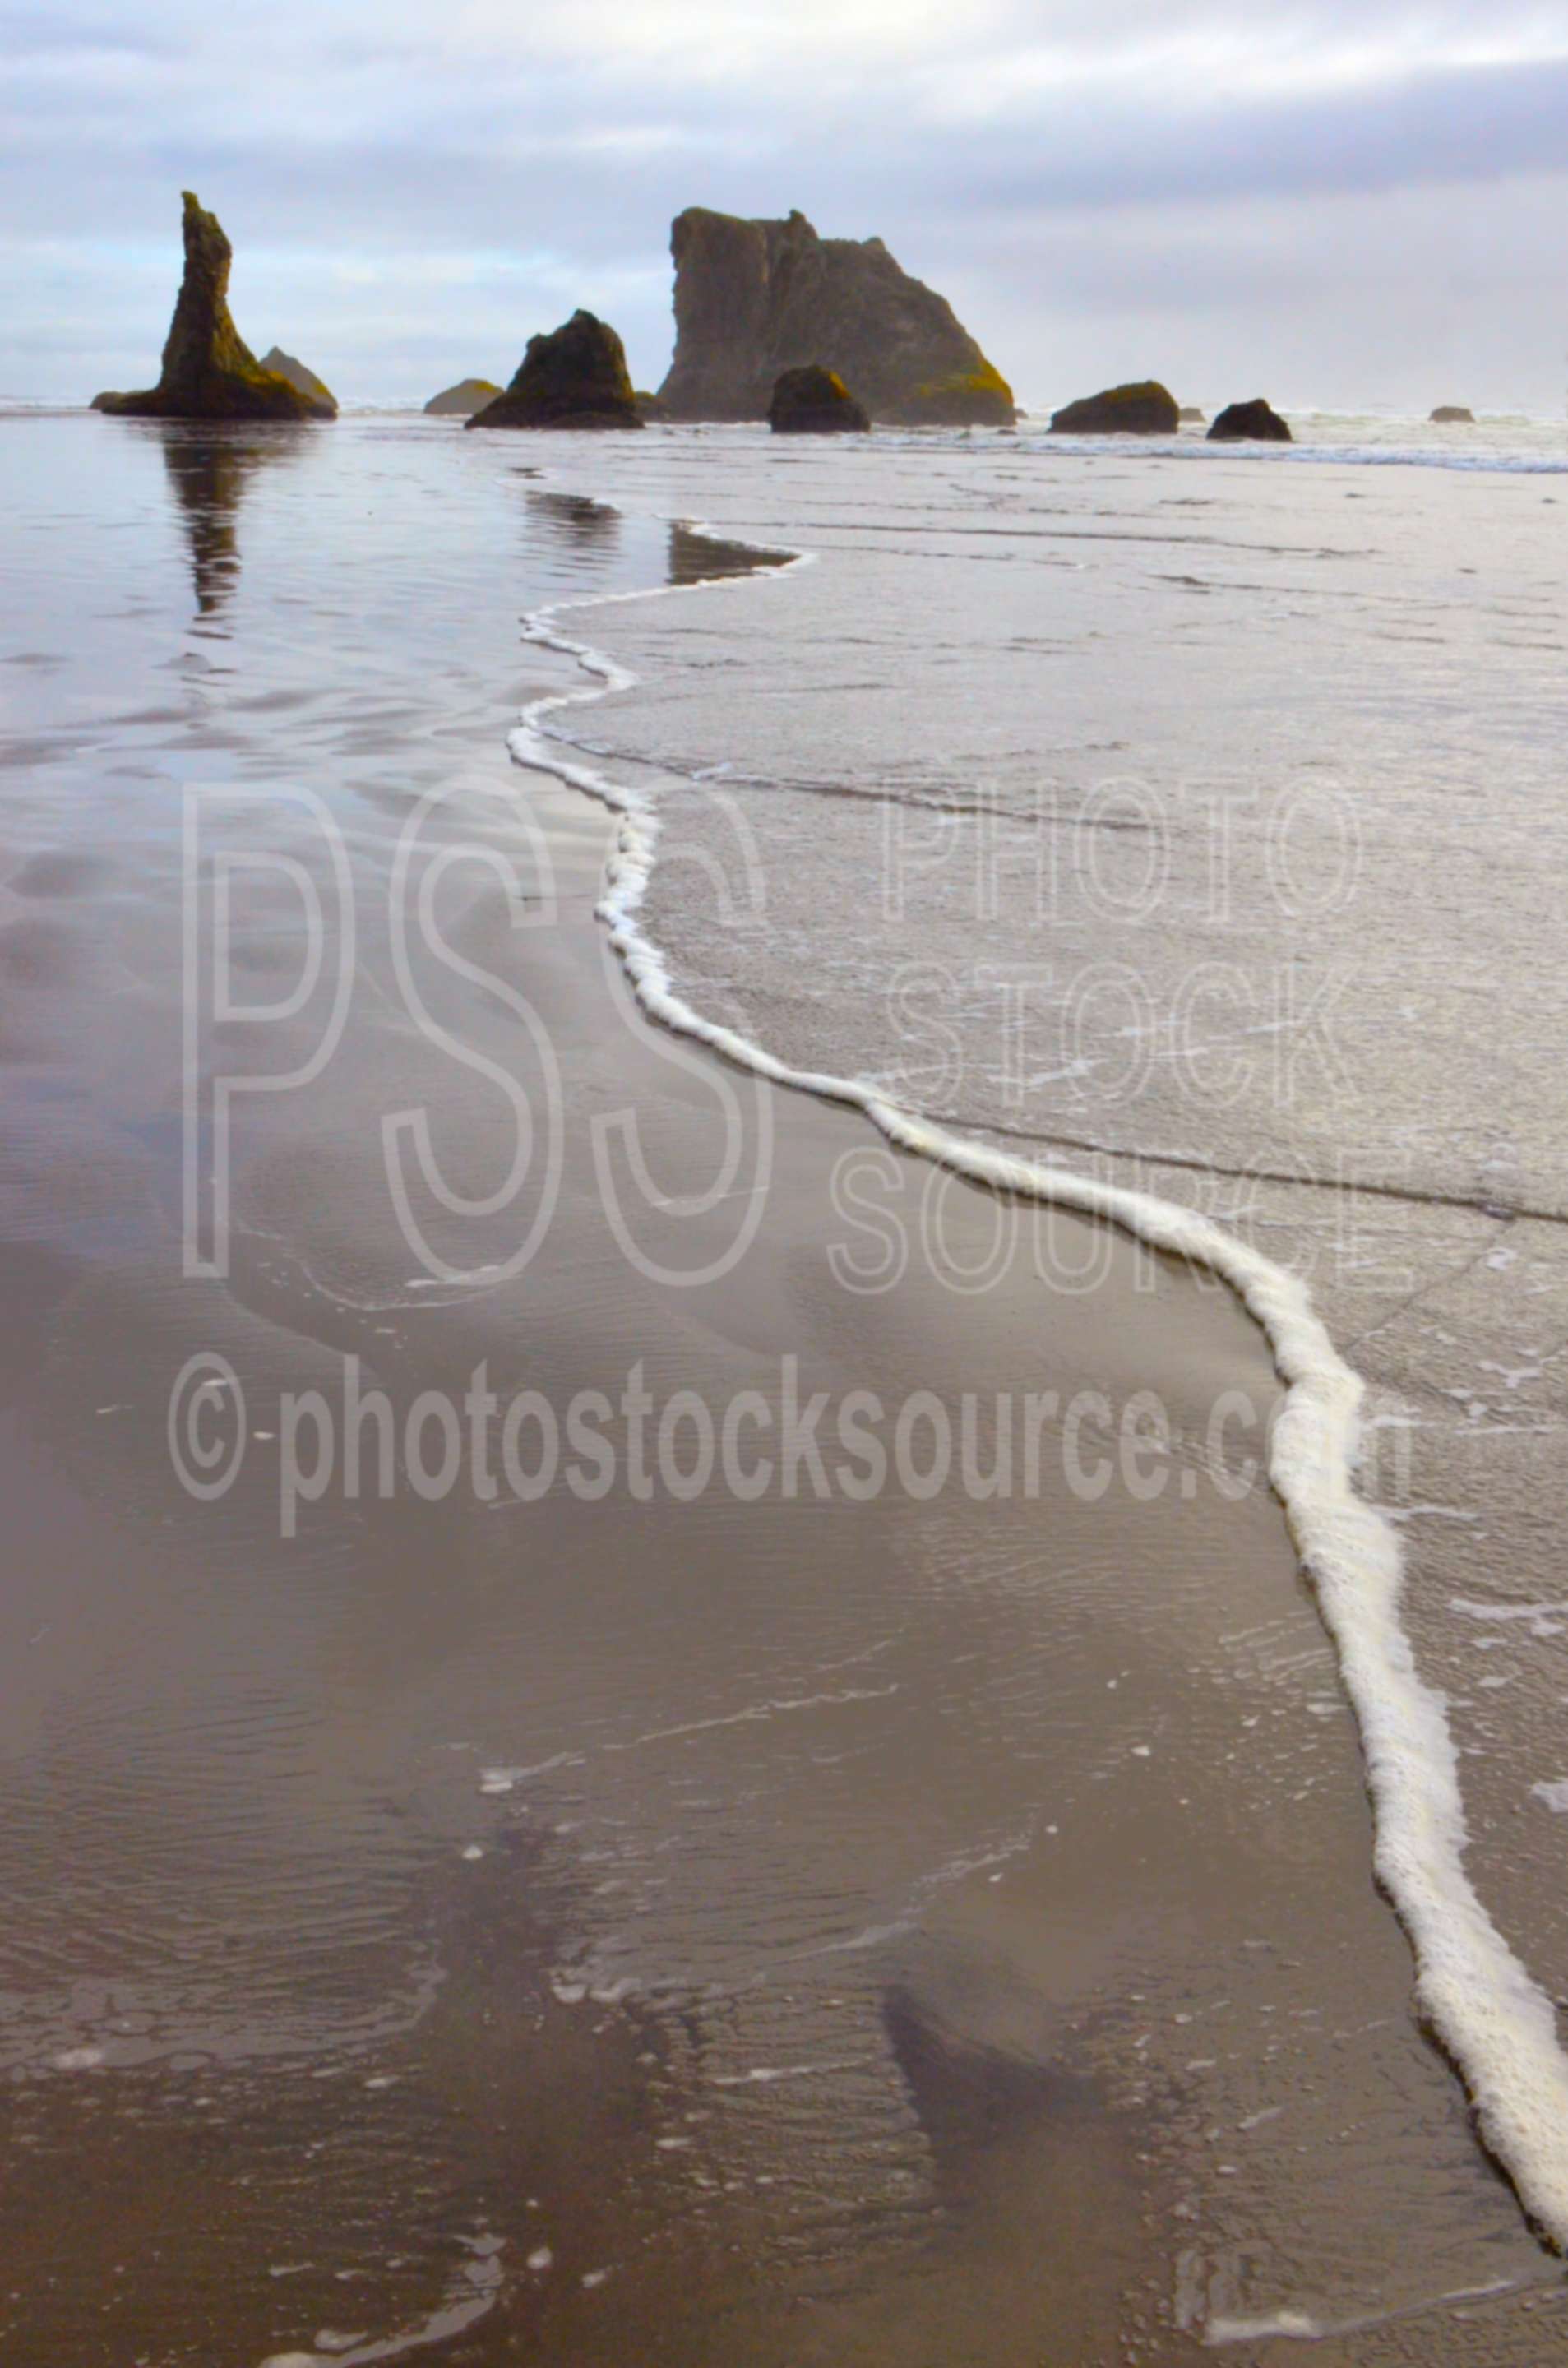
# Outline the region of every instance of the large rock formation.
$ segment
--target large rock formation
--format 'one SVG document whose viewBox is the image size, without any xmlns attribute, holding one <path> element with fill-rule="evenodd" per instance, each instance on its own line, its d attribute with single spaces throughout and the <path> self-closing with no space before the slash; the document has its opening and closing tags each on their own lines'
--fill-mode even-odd
<svg viewBox="0 0 1568 2368">
<path fill-rule="evenodd" d="M 613 329 L 581 309 L 553 333 L 536 335 L 528 342 L 523 361 L 506 392 L 467 419 L 467 428 L 641 429 L 642 426 L 620 338 Z"/>
<path fill-rule="evenodd" d="M 226 301 L 233 249 L 215 216 L 201 208 L 194 193 L 183 194 L 184 277 L 165 348 L 159 384 L 147 392 L 97 396 L 93 407 L 121 416 L 201 419 L 298 419 L 335 416 L 336 404 L 305 393 L 257 362 L 234 326 Z"/>
<path fill-rule="evenodd" d="M 436 394 L 424 406 L 425 414 L 432 416 L 449 416 L 468 417 L 489 404 L 502 393 L 502 389 L 493 382 L 479 378 L 467 378 Z"/>
<path fill-rule="evenodd" d="M 1473 414 L 1468 407 L 1444 404 L 1434 408 L 1429 416 L 1429 424 L 1475 424 Z"/>
<path fill-rule="evenodd" d="M 259 366 L 262 370 L 282 377 L 300 393 L 329 406 L 334 416 L 339 408 L 336 399 L 322 380 L 303 363 L 274 345 L 261 359 Z"/>
<path fill-rule="evenodd" d="M 774 384 L 784 370 L 817 362 L 852 385 L 872 418 L 905 425 L 1011 425 L 1016 412 L 1010 389 L 940 296 L 903 272 L 881 240 L 823 239 L 798 211 L 784 220 L 745 220 L 694 207 L 676 217 L 674 227 L 676 355 L 660 393 L 676 419 L 742 420 L 767 416 Z"/>
<path fill-rule="evenodd" d="M 1293 442 L 1291 431 L 1286 421 L 1261 397 L 1250 401 L 1232 404 L 1219 413 L 1208 432 L 1208 440 L 1264 440 L 1280 442 Z"/>
<path fill-rule="evenodd" d="M 782 373 L 775 384 L 767 416 L 773 432 L 817 434 L 869 431 L 870 423 L 867 414 L 836 373 L 814 363 L 795 368 Z"/>
<path fill-rule="evenodd" d="M 1175 435 L 1179 422 L 1179 408 L 1166 389 L 1156 381 L 1126 383 L 1075 401 L 1052 414 L 1050 429 L 1058 433 Z"/>
</svg>

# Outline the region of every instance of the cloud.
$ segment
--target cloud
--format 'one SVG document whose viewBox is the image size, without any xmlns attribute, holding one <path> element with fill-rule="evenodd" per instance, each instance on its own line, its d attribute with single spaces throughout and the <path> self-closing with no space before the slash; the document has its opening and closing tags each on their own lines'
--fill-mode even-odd
<svg viewBox="0 0 1568 2368">
<path fill-rule="evenodd" d="M 0 9 L 0 296 L 8 324 L 7 378 L 41 394 L 73 395 L 149 373 L 162 342 L 177 270 L 177 190 L 194 186 L 235 238 L 235 312 L 251 342 L 304 351 L 333 382 L 370 394 L 423 394 L 434 376 L 510 370 L 528 334 L 584 301 L 617 320 L 642 381 L 659 375 L 669 346 L 667 222 L 687 202 L 774 213 L 798 203 L 826 231 L 882 234 L 905 264 L 941 288 L 1019 383 L 1072 389 L 1116 374 L 1113 357 L 1145 340 L 1136 366 L 1181 372 L 1203 356 L 1249 356 L 1270 384 L 1311 353 L 1325 395 L 1352 401 L 1371 381 L 1423 393 L 1459 303 L 1469 316 L 1475 400 L 1555 400 L 1562 359 L 1551 313 L 1568 251 L 1568 29 L 1561 10 L 1504 6 L 1199 5 L 1174 17 L 1165 0 L 982 0 L 962 13 L 922 0 L 799 0 L 789 11 L 745 10 L 722 0 L 452 0 L 437 13 L 405 0 L 279 1 L 262 17 L 165 0 L 128 18 L 64 0 L 56 7 Z"/>
</svg>

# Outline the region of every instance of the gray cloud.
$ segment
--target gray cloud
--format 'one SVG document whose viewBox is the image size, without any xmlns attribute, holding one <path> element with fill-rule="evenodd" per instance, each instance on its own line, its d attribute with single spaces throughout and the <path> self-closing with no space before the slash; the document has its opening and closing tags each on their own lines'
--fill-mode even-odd
<svg viewBox="0 0 1568 2368">
<path fill-rule="evenodd" d="M 968 198 L 995 205 L 1079 210 L 1227 198 L 1418 188 L 1490 180 L 1543 170 L 1568 172 L 1568 60 L 1531 65 L 1487 65 L 1420 74 L 1392 88 L 1244 106 L 1195 105 L 1164 116 L 1119 108 L 1085 127 L 1063 116 L 1047 160 L 1033 153 L 965 181 Z"/>
<path fill-rule="evenodd" d="M 657 378 L 668 349 L 668 217 L 693 200 L 756 212 L 801 205 L 824 230 L 881 233 L 908 266 L 944 289 L 1025 393 L 1058 394 L 1132 369 L 1156 369 L 1204 396 L 1267 383 L 1287 397 L 1436 399 L 1462 368 L 1461 400 L 1557 402 L 1565 331 L 1556 312 L 1568 234 L 1568 12 L 1475 6 L 1393 6 L 1200 7 L 1177 19 L 1144 0 L 1040 6 L 994 0 L 960 17 L 920 0 L 801 0 L 785 18 L 739 13 L 719 0 L 539 0 L 525 18 L 498 0 L 455 0 L 439 18 L 402 0 L 322 9 L 289 0 L 240 26 L 176 0 L 131 19 L 64 1 L 55 9 L 0 9 L 0 302 L 9 326 L 4 391 L 73 397 L 149 372 L 162 341 L 177 269 L 177 189 L 195 186 L 236 240 L 235 313 L 258 347 L 279 337 L 349 392 L 415 396 L 460 370 L 509 371 L 528 335 L 585 301 L 618 322 L 641 380 Z"/>
</svg>

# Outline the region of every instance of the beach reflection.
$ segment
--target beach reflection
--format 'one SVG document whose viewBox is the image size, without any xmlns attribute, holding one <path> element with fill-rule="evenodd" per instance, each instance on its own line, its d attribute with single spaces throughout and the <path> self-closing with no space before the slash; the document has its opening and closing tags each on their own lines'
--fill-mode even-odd
<svg viewBox="0 0 1568 2368">
<path fill-rule="evenodd" d="M 667 575 L 669 586 L 676 587 L 723 577 L 748 575 L 762 568 L 787 564 L 791 554 L 729 541 L 698 530 L 689 523 L 673 519 L 669 525 Z"/>
<path fill-rule="evenodd" d="M 210 622 L 221 618 L 233 596 L 241 571 L 236 522 L 244 493 L 254 475 L 270 464 L 297 456 L 298 446 L 291 434 L 171 423 L 160 435 L 166 472 L 188 541 L 198 617 Z"/>
<path fill-rule="evenodd" d="M 528 495 L 530 520 L 538 524 L 558 553 L 574 564 L 613 554 L 619 545 L 623 519 L 620 510 L 585 495 L 530 488 Z"/>
</svg>

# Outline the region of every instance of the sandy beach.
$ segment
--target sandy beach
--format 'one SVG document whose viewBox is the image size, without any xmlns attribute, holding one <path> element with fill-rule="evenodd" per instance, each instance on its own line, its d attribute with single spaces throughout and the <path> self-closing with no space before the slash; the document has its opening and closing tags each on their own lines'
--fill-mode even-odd
<svg viewBox="0 0 1568 2368">
<path fill-rule="evenodd" d="M 7 2257 L 29 2261 L 0 2313 L 0 2351 L 21 2363 L 369 2361 L 817 2363 L 1278 2361 L 1523 2362 L 1556 2355 L 1561 2279 L 1472 2134 L 1463 2088 L 1413 2014 L 1411 1949 L 1377 1888 L 1362 1757 L 1334 1654 L 1261 1462 L 1279 1387 L 1263 1336 L 1229 1291 L 1111 1226 L 999 1196 L 889 1144 L 859 1112 L 763 1082 L 639 1011 L 595 907 L 619 823 L 506 750 L 520 711 L 589 679 L 517 625 L 545 604 L 654 588 L 665 670 L 722 668 L 744 603 L 808 671 L 835 595 L 831 560 L 763 585 L 745 552 L 597 480 L 553 438 L 502 452 L 424 423 L 340 422 L 333 452 L 77 420 L 4 425 L 12 487 L 40 483 L 46 439 L 119 437 L 113 469 L 79 496 L 90 540 L 35 498 L 23 543 L 61 577 L 16 666 L 0 883 L 6 1092 L 4 1704 Z M 219 1078 L 296 1080 L 230 1098 L 228 1201 L 199 1195 L 194 1273 L 182 1108 L 191 827 L 202 926 L 228 857 L 222 985 L 195 1052 L 202 1111 Z M 651 774 L 633 692 L 568 715 L 578 757 Z M 718 905 L 745 879 L 676 816 L 659 861 Z M 763 817 L 749 847 L 778 912 L 790 910 L 789 857 Z M 596 644 L 642 631 L 637 603 L 577 616 Z M 298 1006 L 301 907 L 320 916 L 322 958 Z M 342 541 L 319 570 L 324 504 Z"/>
</svg>

